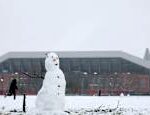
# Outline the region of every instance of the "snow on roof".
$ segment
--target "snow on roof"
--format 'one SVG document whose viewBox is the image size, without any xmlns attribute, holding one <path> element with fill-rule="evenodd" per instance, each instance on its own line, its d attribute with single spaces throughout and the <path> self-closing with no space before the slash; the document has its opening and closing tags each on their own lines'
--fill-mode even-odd
<svg viewBox="0 0 150 115">
<path fill-rule="evenodd" d="M 121 58 L 129 61 L 144 67 L 150 69 L 150 63 L 144 60 L 143 59 L 132 55 L 121 51 L 63 51 L 57 52 L 59 51 L 53 51 L 58 54 L 60 58 Z M 45 58 L 45 54 L 48 52 L 10 52 L 0 57 L 0 63 L 8 59 L 15 58 Z"/>
</svg>

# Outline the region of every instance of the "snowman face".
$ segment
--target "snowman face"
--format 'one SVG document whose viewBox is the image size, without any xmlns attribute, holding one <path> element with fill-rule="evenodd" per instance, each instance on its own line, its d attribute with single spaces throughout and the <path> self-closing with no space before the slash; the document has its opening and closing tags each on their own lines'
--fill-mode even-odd
<svg viewBox="0 0 150 115">
<path fill-rule="evenodd" d="M 52 62 L 55 66 L 59 66 L 59 60 L 58 56 L 54 53 L 50 53 L 48 56 L 50 57 Z"/>
<path fill-rule="evenodd" d="M 47 70 L 51 70 L 55 68 L 59 68 L 59 56 L 58 58 L 57 54 L 53 53 L 49 53 L 46 55 L 45 66 Z"/>
</svg>

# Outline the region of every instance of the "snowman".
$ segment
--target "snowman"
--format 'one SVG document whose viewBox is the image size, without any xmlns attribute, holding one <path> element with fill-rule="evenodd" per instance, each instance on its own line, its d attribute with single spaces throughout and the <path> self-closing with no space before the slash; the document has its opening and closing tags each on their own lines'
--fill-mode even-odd
<svg viewBox="0 0 150 115">
<path fill-rule="evenodd" d="M 64 75 L 62 71 L 59 67 L 59 57 L 54 53 L 48 53 L 45 60 L 45 65 L 46 71 L 45 78 L 44 78 L 42 87 L 38 93 L 37 96 L 35 103 L 36 110 L 38 110 L 38 114 L 43 115 L 54 115 L 52 114 L 59 115 L 66 115 L 65 111 L 64 113 L 65 101 L 65 95 L 66 81 Z"/>
</svg>

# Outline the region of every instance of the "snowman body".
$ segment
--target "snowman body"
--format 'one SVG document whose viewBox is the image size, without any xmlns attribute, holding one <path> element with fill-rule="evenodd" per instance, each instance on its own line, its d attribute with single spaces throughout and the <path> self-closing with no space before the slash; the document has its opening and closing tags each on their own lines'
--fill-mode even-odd
<svg viewBox="0 0 150 115">
<path fill-rule="evenodd" d="M 64 75 L 62 71 L 59 67 L 59 60 L 58 56 L 54 53 L 49 53 L 46 58 L 45 63 L 45 67 L 47 72 L 46 72 L 42 87 L 38 93 L 37 95 L 36 102 L 36 108 L 40 111 L 62 111 L 62 112 L 64 111 L 65 103 L 65 93 L 66 83 Z"/>
</svg>

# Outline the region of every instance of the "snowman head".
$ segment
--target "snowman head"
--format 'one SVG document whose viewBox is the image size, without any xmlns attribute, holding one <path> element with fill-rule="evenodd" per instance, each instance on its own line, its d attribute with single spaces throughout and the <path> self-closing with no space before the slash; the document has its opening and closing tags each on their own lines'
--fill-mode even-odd
<svg viewBox="0 0 150 115">
<path fill-rule="evenodd" d="M 47 53 L 46 56 L 45 63 L 45 67 L 47 71 L 51 71 L 59 68 L 59 58 L 57 54 L 55 53 Z"/>
</svg>

